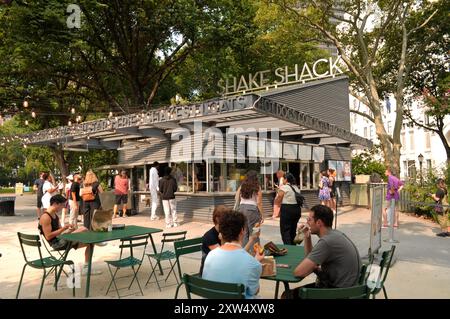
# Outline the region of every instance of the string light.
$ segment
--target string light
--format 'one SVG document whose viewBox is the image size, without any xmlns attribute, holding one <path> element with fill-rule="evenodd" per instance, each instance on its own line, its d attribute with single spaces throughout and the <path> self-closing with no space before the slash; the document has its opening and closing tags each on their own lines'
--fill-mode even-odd
<svg viewBox="0 0 450 319">
<path fill-rule="evenodd" d="M 28 126 L 29 124 L 28 120 L 25 120 L 25 125 Z"/>
<path fill-rule="evenodd" d="M 113 112 L 109 112 L 109 113 L 108 117 L 111 118 L 113 117 Z"/>
<path fill-rule="evenodd" d="M 72 126 L 72 123 L 69 119 L 68 124 L 68 126 Z"/>
<path fill-rule="evenodd" d="M 29 102 L 26 100 L 24 100 L 23 105 L 24 108 L 27 108 L 29 106 Z"/>
<path fill-rule="evenodd" d="M 71 108 L 71 114 L 75 114 L 75 108 Z"/>
<path fill-rule="evenodd" d="M 31 114 L 32 118 L 36 118 L 36 113 L 33 111 Z"/>
</svg>

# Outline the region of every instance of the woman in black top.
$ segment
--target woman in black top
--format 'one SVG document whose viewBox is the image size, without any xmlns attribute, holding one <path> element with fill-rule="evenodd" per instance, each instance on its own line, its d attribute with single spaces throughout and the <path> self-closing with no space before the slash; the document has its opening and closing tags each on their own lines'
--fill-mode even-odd
<svg viewBox="0 0 450 319">
<path fill-rule="evenodd" d="M 84 225 L 87 229 L 91 230 L 91 224 L 94 211 L 101 208 L 101 203 L 99 194 L 103 192 L 103 190 L 95 174 L 91 169 L 86 174 L 86 176 L 83 183 L 83 187 L 87 187 L 92 186 L 92 191 L 95 196 L 94 200 L 87 201 L 83 199 L 83 207 L 82 212 L 84 216 Z"/>
<path fill-rule="evenodd" d="M 450 227 L 448 223 L 449 216 L 448 215 L 450 210 L 447 198 L 448 193 L 446 187 L 444 179 L 439 178 L 436 183 L 438 188 L 435 194 L 430 194 L 435 201 L 436 202 L 435 211 L 437 214 L 442 231 L 442 232 L 437 234 L 437 236 L 442 237 L 450 237 Z"/>
</svg>

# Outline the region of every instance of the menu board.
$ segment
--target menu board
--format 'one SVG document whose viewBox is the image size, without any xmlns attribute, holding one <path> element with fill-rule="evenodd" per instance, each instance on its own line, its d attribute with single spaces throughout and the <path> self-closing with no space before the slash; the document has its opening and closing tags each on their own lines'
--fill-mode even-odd
<svg viewBox="0 0 450 319">
<path fill-rule="evenodd" d="M 322 162 L 324 161 L 325 153 L 325 148 L 321 147 L 313 147 L 313 158 L 314 162 Z"/>
<path fill-rule="evenodd" d="M 344 181 L 344 162 L 342 161 L 337 161 L 336 164 L 336 181 Z"/>
<path fill-rule="evenodd" d="M 296 160 L 297 158 L 298 150 L 298 146 L 297 144 L 283 143 L 283 158 L 285 159 L 292 160 Z"/>
<path fill-rule="evenodd" d="M 344 164 L 344 181 L 351 181 L 351 162 L 347 161 L 345 161 Z"/>
<path fill-rule="evenodd" d="M 298 158 L 300 160 L 311 161 L 312 155 L 312 146 L 308 145 L 299 145 L 299 149 Z"/>
<path fill-rule="evenodd" d="M 270 158 L 277 159 L 281 158 L 282 152 L 282 142 L 281 142 L 278 140 L 273 140 L 269 141 L 266 141 L 266 158 Z"/>
</svg>

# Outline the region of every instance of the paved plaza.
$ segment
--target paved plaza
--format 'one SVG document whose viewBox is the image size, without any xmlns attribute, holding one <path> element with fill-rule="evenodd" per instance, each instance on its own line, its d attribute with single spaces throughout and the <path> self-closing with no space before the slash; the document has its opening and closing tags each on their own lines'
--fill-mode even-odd
<svg viewBox="0 0 450 319">
<path fill-rule="evenodd" d="M 435 237 L 440 228 L 430 221 L 402 214 L 400 218 L 400 227 L 396 232 L 396 238 L 400 241 L 395 252 L 396 261 L 389 273 L 386 285 L 389 298 L 439 298 L 450 298 L 450 238 Z M 37 234 L 37 223 L 34 205 L 36 196 L 26 195 L 16 198 L 16 216 L 0 217 L 0 252 L 2 256 L 0 260 L 0 298 L 14 298 L 24 261 L 16 233 L 20 231 L 29 234 Z M 369 243 L 370 211 L 364 208 L 345 207 L 340 209 L 338 220 L 338 229 L 346 233 L 356 244 L 362 257 L 367 254 Z M 105 260 L 119 259 L 119 241 L 111 241 L 107 246 L 94 248 L 93 267 L 103 271 L 102 275 L 91 276 L 91 298 L 118 298 L 113 290 L 105 296 L 110 277 Z M 155 283 L 151 283 L 144 288 L 144 297 L 139 294 L 137 286 L 131 287 L 131 293 L 137 292 L 125 298 L 161 298 L 173 299 L 175 294 L 175 280 L 172 275 L 166 284 L 162 278 L 162 288 L 161 293 Z M 28 268 L 25 275 L 20 298 L 37 298 L 42 271 Z M 164 228 L 164 220 L 150 221 L 149 210 L 147 210 L 134 217 L 116 219 L 113 223 L 122 223 L 157 228 Z M 66 285 L 65 276 L 60 282 L 61 288 L 56 291 L 52 288 L 53 278 L 48 278 L 44 287 L 42 298 L 72 298 L 72 292 Z M 279 220 L 267 219 L 262 227 L 261 240 L 263 244 L 269 241 L 280 243 Z M 199 237 L 212 226 L 213 223 L 182 221 L 180 227 L 170 230 L 187 230 L 187 238 Z M 198 253 L 182 258 L 182 269 L 188 273 L 198 272 L 201 255 Z M 265 298 L 273 298 L 275 286 L 273 281 L 261 280 L 261 289 L 259 295 Z M 82 266 L 84 259 L 84 249 L 70 252 L 68 259 Z M 150 272 L 150 263 L 146 258 L 139 274 L 140 283 L 144 285 Z M 76 298 L 84 298 L 85 277 L 81 276 L 81 289 L 76 289 Z M 126 287 L 131 279 L 118 280 L 119 287 Z M 314 281 L 314 277 L 310 276 L 293 287 Z M 161 233 L 152 236 L 159 249 Z M 178 298 L 187 298 L 183 287 Z M 132 270 L 124 269 L 122 275 L 130 274 Z M 387 230 L 383 229 L 383 239 L 387 239 Z M 382 250 L 387 250 L 390 246 L 384 242 Z M 306 213 L 303 213 L 301 221 L 305 220 Z M 126 290 L 121 294 L 129 294 Z M 377 298 L 383 298 L 381 293 Z M 318 240 L 314 235 L 314 242 Z"/>
</svg>

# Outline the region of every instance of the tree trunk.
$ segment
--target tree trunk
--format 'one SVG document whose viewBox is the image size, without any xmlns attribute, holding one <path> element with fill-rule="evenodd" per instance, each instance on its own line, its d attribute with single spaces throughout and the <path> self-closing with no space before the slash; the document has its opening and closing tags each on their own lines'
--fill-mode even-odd
<svg viewBox="0 0 450 319">
<path fill-rule="evenodd" d="M 446 152 L 447 157 L 447 161 L 446 159 L 448 166 L 450 163 L 450 146 L 443 132 L 443 130 L 439 130 L 437 133 L 441 140 Z"/>
<path fill-rule="evenodd" d="M 63 180 L 66 181 L 66 178 L 69 174 L 68 164 L 64 156 L 64 152 L 61 147 L 52 147 L 52 150 L 54 157 L 55 162 L 61 173 Z"/>
</svg>

